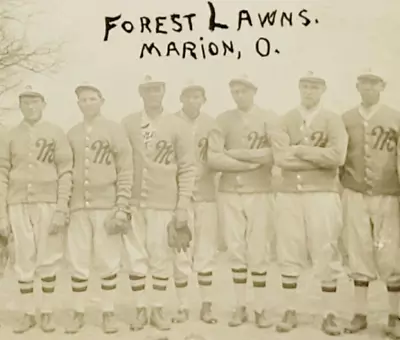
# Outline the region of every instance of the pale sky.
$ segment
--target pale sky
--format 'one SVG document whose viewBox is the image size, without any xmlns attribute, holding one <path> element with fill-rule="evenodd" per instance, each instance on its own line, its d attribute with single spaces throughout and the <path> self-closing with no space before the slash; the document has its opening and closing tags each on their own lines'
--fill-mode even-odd
<svg viewBox="0 0 400 340">
<path fill-rule="evenodd" d="M 59 73 L 50 77 L 35 76 L 25 80 L 27 84 L 38 84 L 44 89 L 48 104 L 45 115 L 47 119 L 56 122 L 66 129 L 78 122 L 81 116 L 76 104 L 74 89 L 80 82 L 91 82 L 101 89 L 106 99 L 104 115 L 118 121 L 126 115 L 141 108 L 141 102 L 137 92 L 137 86 L 145 74 L 163 77 L 167 83 L 165 110 L 172 112 L 179 109 L 179 93 L 184 83 L 189 79 L 198 79 L 206 86 L 208 100 L 204 110 L 214 116 L 233 106 L 227 82 L 236 75 L 247 73 L 259 86 L 257 101 L 260 106 L 282 113 L 299 104 L 297 84 L 299 76 L 310 70 L 323 75 L 328 83 L 328 90 L 323 99 L 325 106 L 340 113 L 358 104 L 359 100 L 355 87 L 356 75 L 367 67 L 377 68 L 385 77 L 388 85 L 382 100 L 400 110 L 400 24 L 398 17 L 400 10 L 400 0 L 296 1 L 239 1 L 213 0 L 219 20 L 232 26 L 228 32 L 209 32 L 207 28 L 209 12 L 207 2 L 202 0 L 181 1 L 95 0 L 37 0 L 37 6 L 28 8 L 26 12 L 41 11 L 28 28 L 29 36 L 33 44 L 60 39 L 68 41 L 62 54 L 66 64 Z M 180 42 L 187 40 L 197 41 L 201 35 L 206 41 L 234 40 L 237 48 L 242 50 L 242 60 L 220 57 L 203 61 L 183 60 L 175 57 L 138 59 L 141 42 L 157 41 L 161 48 L 173 40 Z M 136 30 L 131 34 L 124 33 L 120 27 L 113 30 L 107 43 L 103 42 L 104 30 L 104 17 L 122 14 L 122 20 L 131 20 L 136 26 L 141 16 L 152 17 L 176 13 L 184 15 L 195 11 L 195 31 L 177 34 L 158 35 L 142 34 Z M 275 9 L 294 12 L 296 26 L 282 28 L 278 26 L 261 28 L 258 23 L 257 12 L 262 14 Z M 258 57 L 253 49 L 255 41 L 263 36 L 269 39 L 274 49 L 278 48 L 282 53 L 265 58 Z M 236 32 L 238 11 L 246 8 L 252 15 L 254 27 Z M 309 11 L 308 16 L 319 19 L 319 24 L 305 28 L 298 24 L 297 13 L 304 8 Z M 0 106 L 16 104 L 18 92 L 0 98 Z M 14 121 L 19 119 L 18 113 L 13 113 Z M 172 25 L 168 21 L 167 30 Z"/>
</svg>

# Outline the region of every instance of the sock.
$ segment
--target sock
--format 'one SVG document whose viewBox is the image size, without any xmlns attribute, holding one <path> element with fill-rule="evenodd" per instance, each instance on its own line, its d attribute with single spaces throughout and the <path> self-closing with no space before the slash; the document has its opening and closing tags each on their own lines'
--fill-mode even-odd
<svg viewBox="0 0 400 340">
<path fill-rule="evenodd" d="M 41 278 L 42 290 L 42 300 L 41 313 L 52 313 L 53 310 L 54 294 L 56 282 L 56 276 L 54 275 L 55 276 L 43 277 Z"/>
<path fill-rule="evenodd" d="M 182 309 L 188 309 L 188 279 L 185 279 L 181 280 L 175 280 L 175 286 L 179 302 L 179 307 Z"/>
<path fill-rule="evenodd" d="M 254 298 L 254 308 L 256 312 L 260 313 L 265 309 L 266 289 L 265 290 L 266 284 L 266 280 L 267 272 L 254 272 L 254 271 L 251 273 L 253 282 Z"/>
<path fill-rule="evenodd" d="M 102 297 L 101 301 L 102 305 L 102 311 L 105 312 L 112 312 L 114 311 L 114 307 L 115 293 L 117 285 L 117 274 L 114 274 L 109 276 L 102 278 L 101 283 L 101 293 Z"/>
<path fill-rule="evenodd" d="M 368 290 L 369 282 L 365 281 L 354 281 L 354 285 L 355 305 L 355 312 L 356 314 L 367 315 L 368 303 L 367 304 L 368 294 Z"/>
<path fill-rule="evenodd" d="M 20 288 L 21 298 L 21 305 L 23 308 L 24 313 L 31 315 L 35 315 L 35 309 L 34 288 L 34 281 L 32 280 L 28 281 L 24 281 L 20 280 L 18 283 Z"/>
<path fill-rule="evenodd" d="M 246 268 L 236 269 L 232 268 L 232 271 L 234 287 L 236 298 L 236 304 L 238 307 L 242 307 L 246 306 L 246 300 L 247 278 L 247 270 Z"/>
<path fill-rule="evenodd" d="M 325 310 L 324 312 L 325 316 L 326 316 L 331 313 L 336 314 L 336 304 L 335 306 L 336 301 L 335 300 L 337 296 L 336 294 L 337 288 L 337 282 L 335 281 L 324 281 L 326 282 L 322 282 L 321 288 L 323 305 Z"/>
<path fill-rule="evenodd" d="M 152 276 L 152 282 L 153 280 L 152 289 L 153 287 L 152 293 L 153 297 L 152 306 L 155 307 L 163 307 L 165 303 L 167 286 L 169 278 Z"/>
<path fill-rule="evenodd" d="M 129 275 L 132 293 L 133 291 L 134 305 L 138 308 L 142 308 L 146 306 L 145 286 L 146 280 L 146 276 L 134 274 Z"/>
<path fill-rule="evenodd" d="M 211 272 L 199 272 L 197 275 L 198 282 L 200 293 L 201 299 L 203 303 L 207 302 L 211 303 L 213 299 L 212 300 L 211 292 L 212 288 L 213 272 L 209 271 Z"/>
<path fill-rule="evenodd" d="M 298 277 L 296 276 L 290 276 L 282 275 L 282 287 L 284 291 L 286 306 L 287 304 L 287 310 L 297 310 L 297 285 Z"/>
<path fill-rule="evenodd" d="M 389 301 L 389 314 L 392 315 L 398 316 L 399 314 L 399 310 L 398 312 L 399 307 L 400 297 L 400 287 L 399 283 L 389 283 L 391 284 L 387 284 L 388 297 Z"/>
<path fill-rule="evenodd" d="M 73 307 L 74 311 L 80 313 L 84 313 L 86 302 L 85 304 L 86 293 L 88 285 L 88 280 L 86 279 L 81 279 L 76 277 L 72 277 L 71 279 L 73 296 L 72 295 L 73 303 Z"/>
</svg>

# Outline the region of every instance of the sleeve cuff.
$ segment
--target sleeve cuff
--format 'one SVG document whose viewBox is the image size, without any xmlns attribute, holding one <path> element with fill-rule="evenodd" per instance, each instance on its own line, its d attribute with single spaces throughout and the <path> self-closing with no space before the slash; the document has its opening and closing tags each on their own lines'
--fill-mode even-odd
<svg viewBox="0 0 400 340">
<path fill-rule="evenodd" d="M 62 212 L 64 213 L 68 213 L 69 211 L 68 201 L 63 200 L 59 200 L 57 203 L 56 211 Z"/>
<path fill-rule="evenodd" d="M 127 197 L 123 196 L 119 196 L 117 197 L 116 206 L 119 208 L 124 208 L 122 209 L 129 208 L 129 199 Z"/>
<path fill-rule="evenodd" d="M 178 209 L 188 209 L 190 205 L 191 201 L 191 197 L 185 196 L 180 196 L 176 207 Z"/>
</svg>

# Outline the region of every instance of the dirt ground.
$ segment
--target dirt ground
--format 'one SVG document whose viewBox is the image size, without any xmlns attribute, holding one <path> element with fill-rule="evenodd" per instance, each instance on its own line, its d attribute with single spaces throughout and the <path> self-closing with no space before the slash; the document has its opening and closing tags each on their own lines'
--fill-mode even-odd
<svg viewBox="0 0 400 340">
<path fill-rule="evenodd" d="M 119 339 L 145 339 L 149 337 L 166 336 L 171 340 L 183 339 L 190 334 L 202 335 L 206 340 L 229 339 L 236 340 L 250 338 L 254 340 L 269 339 L 330 339 L 319 330 L 321 321 L 320 313 L 324 311 L 319 295 L 318 285 L 310 279 L 309 272 L 303 276 L 299 290 L 301 294 L 300 303 L 300 324 L 298 328 L 289 334 L 279 334 L 275 332 L 274 328 L 261 330 L 254 327 L 252 316 L 249 323 L 238 328 L 228 328 L 227 323 L 234 304 L 233 290 L 230 273 L 225 254 L 221 254 L 218 262 L 219 267 L 215 275 L 215 312 L 219 319 L 219 323 L 215 325 L 205 325 L 198 320 L 199 306 L 199 297 L 195 277 L 192 277 L 191 288 L 191 320 L 185 324 L 174 325 L 170 331 L 161 333 L 149 327 L 140 332 L 134 333 L 129 330 L 132 296 L 130 292 L 127 275 L 121 274 L 116 307 L 116 311 L 120 324 L 120 332 L 114 335 L 104 335 L 99 327 L 101 315 L 98 306 L 98 297 L 99 291 L 98 278 L 94 277 L 91 282 L 88 294 L 88 309 L 86 319 L 87 323 L 82 332 L 76 335 L 65 335 L 63 331 L 69 312 L 71 298 L 68 274 L 65 271 L 61 274 L 57 291 L 56 320 L 58 328 L 54 334 L 44 334 L 37 327 L 24 335 L 14 335 L 11 330 L 18 316 L 17 308 L 18 302 L 18 288 L 11 272 L 6 273 L 5 278 L 1 282 L 1 299 L 0 322 L 2 326 L 0 330 L 0 339 L 67 339 L 72 338 L 77 340 L 114 338 Z M 346 339 L 384 339 L 383 329 L 387 316 L 387 300 L 384 287 L 382 283 L 377 282 L 371 285 L 370 293 L 369 314 L 369 329 L 361 334 L 340 336 Z M 268 287 L 266 291 L 268 298 L 268 311 L 270 316 L 274 321 L 278 321 L 285 307 L 282 298 L 278 268 L 273 265 L 269 271 Z M 345 276 L 341 281 L 339 291 L 337 295 L 337 310 L 343 325 L 352 317 L 352 285 Z M 168 314 L 173 313 L 176 303 L 174 296 L 174 289 L 170 281 Z M 250 316 L 252 299 L 251 286 L 249 282 L 248 300 Z"/>
</svg>

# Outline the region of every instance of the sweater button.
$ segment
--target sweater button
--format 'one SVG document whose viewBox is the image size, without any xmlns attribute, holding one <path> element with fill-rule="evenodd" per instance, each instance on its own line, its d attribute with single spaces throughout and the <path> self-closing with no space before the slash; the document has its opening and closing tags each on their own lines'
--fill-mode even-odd
<svg viewBox="0 0 400 340">
<path fill-rule="evenodd" d="M 296 174 L 298 175 L 296 176 L 298 180 L 301 180 L 301 175 L 300 174 Z"/>
<path fill-rule="evenodd" d="M 85 180 L 84 185 L 87 186 L 89 185 L 89 180 Z"/>
<path fill-rule="evenodd" d="M 364 121 L 363 125 L 365 126 L 363 127 L 368 127 L 368 122 L 366 121 Z"/>
<path fill-rule="evenodd" d="M 300 184 L 297 185 L 297 190 L 302 190 L 303 186 Z"/>
<path fill-rule="evenodd" d="M 90 202 L 86 201 L 85 204 L 86 207 L 89 207 L 90 206 Z"/>
</svg>

